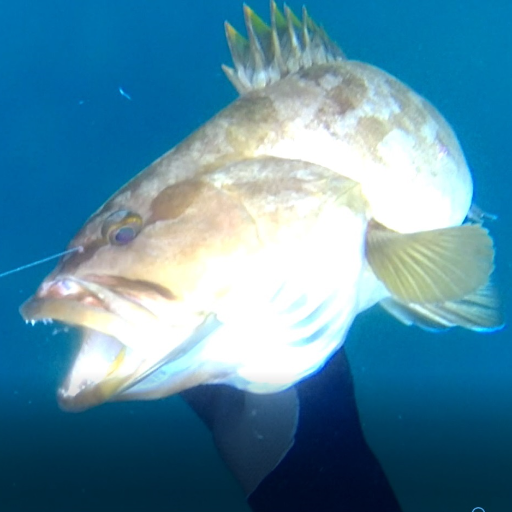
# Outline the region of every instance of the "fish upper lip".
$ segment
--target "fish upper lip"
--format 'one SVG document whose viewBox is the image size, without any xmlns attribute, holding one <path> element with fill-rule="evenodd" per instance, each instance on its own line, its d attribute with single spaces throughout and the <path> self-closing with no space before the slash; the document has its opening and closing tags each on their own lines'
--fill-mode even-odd
<svg viewBox="0 0 512 512">
<path fill-rule="evenodd" d="M 118 293 L 99 283 L 95 276 L 87 276 L 83 278 L 68 275 L 64 275 L 42 284 L 34 296 L 28 299 L 20 308 L 20 312 L 25 321 L 33 323 L 40 321 L 55 320 L 68 324 L 92 329 L 114 337 L 131 348 L 136 349 L 141 345 L 141 333 L 151 331 L 158 316 L 145 306 L 133 296 L 128 296 Z"/>
<path fill-rule="evenodd" d="M 141 287 L 140 281 L 136 281 L 138 289 L 130 294 L 129 287 L 131 281 L 113 276 L 100 276 L 92 274 L 81 278 L 71 275 L 64 275 L 42 283 L 35 295 L 24 304 L 21 309 L 22 316 L 27 320 L 39 320 L 40 318 L 37 314 L 37 308 L 26 308 L 25 304 L 32 302 L 42 304 L 42 301 L 63 300 L 77 302 L 85 306 L 104 309 L 119 315 L 119 311 L 113 311 L 115 302 L 121 301 L 129 304 L 131 308 L 142 310 L 147 314 L 155 316 L 144 304 L 140 297 L 150 293 L 153 301 L 157 298 L 166 301 L 173 295 L 167 292 L 167 297 L 163 288 L 152 286 L 148 283 L 144 284 L 146 289 Z M 124 286 L 115 286 L 120 281 Z"/>
</svg>

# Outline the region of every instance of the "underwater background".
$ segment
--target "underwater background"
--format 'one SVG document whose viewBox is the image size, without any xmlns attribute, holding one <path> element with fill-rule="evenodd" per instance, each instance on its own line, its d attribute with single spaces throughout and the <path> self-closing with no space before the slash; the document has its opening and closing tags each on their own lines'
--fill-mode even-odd
<svg viewBox="0 0 512 512">
<path fill-rule="evenodd" d="M 62 250 L 87 217 L 127 180 L 237 97 L 219 66 L 230 61 L 222 27 L 225 18 L 243 30 L 241 0 L 136 1 L 1 0 L 0 24 L 0 272 Z M 55 393 L 75 350 L 73 335 L 53 326 L 25 326 L 17 310 L 53 266 L 49 263 L 0 280 L 0 511 L 158 511 L 183 512 L 248 510 L 243 494 L 217 456 L 208 431 L 179 397 L 154 402 L 111 404 L 80 414 L 63 413 L 56 404 Z M 363 427 L 370 446 L 380 461 L 405 512 L 470 512 L 479 506 L 487 512 L 512 511 L 512 341 L 508 327 L 494 334 L 479 334 L 456 329 L 438 335 L 403 326 L 376 307 L 358 318 L 346 342 Z M 308 6 L 312 18 L 323 25 L 350 58 L 370 62 L 397 76 L 431 101 L 452 124 L 464 149 L 475 179 L 475 203 L 499 218 L 488 224 L 497 245 L 497 280 L 510 318 L 512 187 L 512 2 L 495 0 L 362 0 L 354 1 L 311 0 Z M 254 0 L 249 5 L 268 20 L 268 1 Z M 289 4 L 298 14 L 302 4 L 292 0 Z M 324 476 L 336 483 L 336 474 Z"/>
</svg>

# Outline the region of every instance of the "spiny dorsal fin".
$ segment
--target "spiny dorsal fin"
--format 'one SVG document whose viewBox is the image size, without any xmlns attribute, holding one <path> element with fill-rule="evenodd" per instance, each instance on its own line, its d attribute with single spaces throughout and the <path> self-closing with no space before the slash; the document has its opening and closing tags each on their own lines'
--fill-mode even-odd
<svg viewBox="0 0 512 512">
<path fill-rule="evenodd" d="M 227 22 L 225 24 L 227 39 L 234 65 L 234 69 L 224 65 L 222 67 L 228 78 L 240 94 L 256 89 L 263 88 L 300 69 L 304 69 L 314 65 L 345 59 L 344 54 L 329 38 L 323 29 L 316 25 L 308 15 L 304 7 L 301 22 L 285 4 L 283 13 L 278 9 L 275 2 L 271 0 L 271 26 L 266 25 L 248 6 L 244 4 L 244 15 L 248 37 L 248 41 Z"/>
</svg>

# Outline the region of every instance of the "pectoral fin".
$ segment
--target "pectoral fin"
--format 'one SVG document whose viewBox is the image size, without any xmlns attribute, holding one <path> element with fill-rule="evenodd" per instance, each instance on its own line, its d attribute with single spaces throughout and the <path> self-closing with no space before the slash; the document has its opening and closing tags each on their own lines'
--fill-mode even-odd
<svg viewBox="0 0 512 512">
<path fill-rule="evenodd" d="M 259 484 L 282 460 L 293 444 L 298 421 L 299 403 L 296 391 L 293 387 L 279 393 L 267 394 L 255 394 L 241 391 L 227 386 L 211 385 L 188 390 L 181 394 L 212 431 L 216 446 L 231 472 L 239 482 L 247 495 L 251 494 Z"/>
<path fill-rule="evenodd" d="M 441 330 L 456 326 L 460 326 L 474 331 L 493 331 L 503 327 L 504 322 L 500 306 L 500 302 L 496 290 L 492 284 L 488 284 L 460 300 L 429 304 L 405 304 L 391 298 L 381 301 L 381 306 L 389 313 L 406 325 L 414 324 L 429 330 Z"/>
<path fill-rule="evenodd" d="M 466 298 L 486 285 L 494 267 L 493 263 L 494 253 L 492 240 L 486 229 L 479 225 L 470 224 L 442 229 L 408 234 L 403 234 L 392 231 L 372 221 L 367 234 L 366 254 L 369 263 L 376 276 L 381 280 L 394 298 L 403 303 L 427 304 L 452 303 Z"/>
<path fill-rule="evenodd" d="M 221 455 L 234 475 L 238 479 L 247 495 L 251 494 L 265 477 L 276 467 L 292 446 L 298 420 L 298 398 L 294 387 L 281 392 L 267 395 L 244 393 L 243 408 L 236 410 L 232 408 L 217 421 L 214 430 L 214 438 Z"/>
</svg>

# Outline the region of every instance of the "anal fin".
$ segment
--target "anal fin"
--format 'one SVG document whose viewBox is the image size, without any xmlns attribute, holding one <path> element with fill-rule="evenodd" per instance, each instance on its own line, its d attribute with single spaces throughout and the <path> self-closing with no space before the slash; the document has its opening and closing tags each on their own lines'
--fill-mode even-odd
<svg viewBox="0 0 512 512">
<path fill-rule="evenodd" d="M 494 331 L 503 327 L 504 321 L 497 292 L 493 284 L 489 283 L 460 300 L 440 303 L 420 304 L 410 303 L 406 304 L 392 298 L 387 298 L 380 302 L 381 306 L 390 314 L 406 325 L 416 325 L 428 330 L 442 330 L 457 326 L 476 331 Z"/>
</svg>

